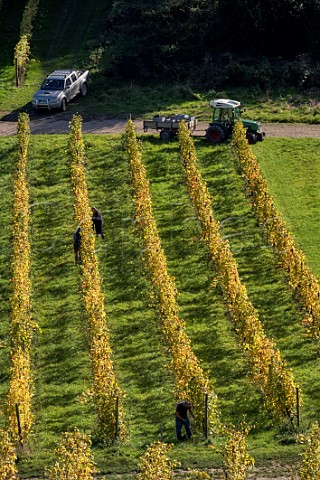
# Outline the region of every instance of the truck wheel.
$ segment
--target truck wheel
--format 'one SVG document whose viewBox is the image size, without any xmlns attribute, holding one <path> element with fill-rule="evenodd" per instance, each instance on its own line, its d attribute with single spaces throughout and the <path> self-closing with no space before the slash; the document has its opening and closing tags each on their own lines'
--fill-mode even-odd
<svg viewBox="0 0 320 480">
<path fill-rule="evenodd" d="M 160 131 L 160 139 L 163 141 L 168 141 L 170 140 L 172 136 L 170 131 L 165 129 Z"/>
<path fill-rule="evenodd" d="M 206 131 L 206 137 L 209 142 L 214 143 L 219 143 L 223 142 L 226 138 L 226 134 L 222 127 L 218 125 L 214 125 L 209 127 Z"/>
<path fill-rule="evenodd" d="M 62 98 L 61 106 L 61 108 L 60 106 L 62 112 L 65 112 L 67 108 L 67 103 L 65 97 L 63 100 Z"/>
<path fill-rule="evenodd" d="M 88 91 L 88 87 L 86 83 L 83 83 L 81 87 L 80 92 L 81 96 L 84 96 L 82 97 L 86 96 L 86 95 Z"/>
<path fill-rule="evenodd" d="M 256 134 L 251 132 L 247 132 L 246 135 L 246 137 L 249 145 L 254 144 L 257 142 L 257 136 Z"/>
</svg>

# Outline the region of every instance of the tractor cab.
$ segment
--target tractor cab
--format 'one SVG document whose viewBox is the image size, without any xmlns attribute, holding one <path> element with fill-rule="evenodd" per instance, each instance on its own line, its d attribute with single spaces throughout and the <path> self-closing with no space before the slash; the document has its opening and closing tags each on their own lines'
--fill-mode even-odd
<svg viewBox="0 0 320 480">
<path fill-rule="evenodd" d="M 210 101 L 210 104 L 213 108 L 213 112 L 212 123 L 216 122 L 223 123 L 229 123 L 234 124 L 240 117 L 241 113 L 240 106 L 240 102 L 231 100 L 219 99 L 221 100 L 216 100 Z"/>
<path fill-rule="evenodd" d="M 256 143 L 257 140 L 261 141 L 265 138 L 265 133 L 260 131 L 261 124 L 258 122 L 250 120 L 241 120 L 241 116 L 242 112 L 241 108 L 241 103 L 238 101 L 227 99 L 218 99 L 208 102 L 213 108 L 213 112 L 212 121 L 206 131 L 206 139 L 213 143 L 220 143 L 232 137 L 232 131 L 235 124 L 240 119 L 247 131 L 246 135 L 247 139 L 250 144 Z"/>
</svg>

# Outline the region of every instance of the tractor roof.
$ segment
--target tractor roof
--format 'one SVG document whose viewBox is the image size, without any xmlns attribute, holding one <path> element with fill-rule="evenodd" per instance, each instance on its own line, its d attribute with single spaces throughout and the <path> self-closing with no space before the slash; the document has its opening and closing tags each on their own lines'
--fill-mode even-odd
<svg viewBox="0 0 320 480">
<path fill-rule="evenodd" d="M 216 100 L 211 100 L 209 103 L 212 107 L 217 108 L 224 108 L 233 109 L 237 107 L 240 107 L 241 103 L 238 101 L 233 100 L 229 99 L 214 99 Z"/>
</svg>

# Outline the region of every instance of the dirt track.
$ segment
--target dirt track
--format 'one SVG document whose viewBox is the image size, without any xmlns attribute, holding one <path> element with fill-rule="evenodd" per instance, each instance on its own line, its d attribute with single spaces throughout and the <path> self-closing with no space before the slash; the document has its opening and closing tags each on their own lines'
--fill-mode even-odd
<svg viewBox="0 0 320 480">
<path fill-rule="evenodd" d="M 263 123 L 263 129 L 268 137 L 299 137 L 320 138 L 320 125 L 294 124 L 287 124 L 277 123 L 279 124 Z M 55 114 L 39 116 L 30 119 L 30 124 L 31 133 L 38 134 L 68 133 L 70 119 L 63 114 Z M 101 134 L 122 133 L 126 124 L 126 120 L 122 119 L 91 119 L 83 121 L 83 133 Z M 16 121 L 6 121 L 0 120 L 0 136 L 6 136 L 15 135 L 17 131 L 17 125 Z M 196 135 L 204 135 L 207 123 L 199 123 Z M 142 121 L 135 121 L 137 133 L 143 133 Z"/>
</svg>

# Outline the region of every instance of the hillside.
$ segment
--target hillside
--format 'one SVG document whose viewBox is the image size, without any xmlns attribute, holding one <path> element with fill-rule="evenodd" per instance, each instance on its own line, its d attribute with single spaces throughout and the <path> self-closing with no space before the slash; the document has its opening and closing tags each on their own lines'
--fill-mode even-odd
<svg viewBox="0 0 320 480">
<path fill-rule="evenodd" d="M 50 1 L 39 3 L 36 16 L 33 22 L 31 45 L 32 57 L 44 63 L 60 57 L 67 61 L 71 61 L 76 67 L 81 59 L 80 49 L 89 49 L 89 44 L 99 37 L 99 29 L 101 16 L 108 10 L 108 3 L 100 0 L 78 1 L 68 0 L 57 7 L 56 2 Z M 2 66 L 12 62 L 13 49 L 18 40 L 23 12 L 27 2 L 3 0 L 1 8 L 0 27 L 0 36 L 3 42 L 3 47 L 0 58 Z"/>
<path fill-rule="evenodd" d="M 90 68 L 89 97 L 69 104 L 71 113 L 78 112 L 85 116 L 102 116 L 127 118 L 129 112 L 136 118 L 147 117 L 155 113 L 174 113 L 182 111 L 197 115 L 203 120 L 209 120 L 208 103 L 214 96 L 238 98 L 246 105 L 253 118 L 263 121 L 320 123 L 317 63 L 311 53 L 297 54 L 296 58 L 268 58 L 256 53 L 257 58 L 233 52 L 230 44 L 231 38 L 224 30 L 235 32 L 234 25 L 228 29 L 225 22 L 219 22 L 219 15 L 224 15 L 224 8 L 231 8 L 226 0 L 221 0 L 221 11 L 215 12 L 216 3 L 210 4 L 204 0 L 200 2 L 161 2 L 153 9 L 147 0 L 142 0 L 134 5 L 121 0 L 116 2 L 97 0 L 87 2 L 67 0 L 58 6 L 51 0 L 46 2 L 35 0 L 15 1 L 3 0 L 1 4 L 0 27 L 0 119 L 10 115 L 16 119 L 18 111 L 26 111 L 32 115 L 31 99 L 45 75 L 57 68 Z M 15 88 L 14 49 L 21 34 L 22 21 L 30 3 L 37 4 L 35 15 L 29 19 L 30 54 L 23 88 Z M 242 24 L 236 26 L 247 31 L 244 24 L 252 14 L 251 8 L 246 14 L 247 2 L 243 2 L 241 9 Z M 286 8 L 282 5 L 272 7 L 279 10 L 279 23 Z M 265 46 L 268 42 L 254 43 L 251 38 L 245 45 Z M 219 52 L 217 52 L 213 34 L 219 35 Z M 283 44 L 275 41 L 274 25 L 272 30 L 272 40 L 278 48 Z M 314 2 L 308 2 L 310 20 Z M 296 8 L 296 2 L 290 2 L 288 8 Z M 259 39 L 263 31 L 256 26 Z M 269 20 L 270 11 L 264 20 L 262 15 L 260 21 Z M 198 29 L 198 24 L 202 25 L 201 36 Z M 227 42 L 228 46 L 223 47 L 222 40 Z M 305 17 L 306 12 L 302 11 L 298 13 Z M 233 47 L 241 44 L 233 41 Z M 235 12 L 240 5 L 234 5 Z M 300 53 L 301 43 L 297 48 Z"/>
<path fill-rule="evenodd" d="M 42 62 L 46 63 L 58 58 L 69 65 L 71 61 L 72 66 L 81 66 L 80 63 L 82 61 L 81 50 L 86 50 L 87 56 L 91 46 L 101 33 L 101 19 L 110 6 L 111 2 L 99 0 L 82 1 L 68 0 L 57 8 L 56 2 L 51 1 L 45 2 L 40 2 L 31 45 L 33 55 Z"/>
<path fill-rule="evenodd" d="M 293 376 L 303 399 L 300 428 L 295 415 L 292 425 L 286 418 L 278 425 L 265 408 L 263 396 L 252 380 L 246 354 L 241 347 L 238 333 L 227 309 L 228 303 L 200 230 L 200 223 L 187 192 L 185 174 L 176 140 L 162 143 L 158 135 L 142 134 L 141 120 L 159 112 L 189 112 L 207 124 L 212 114 L 207 101 L 216 96 L 238 98 L 249 107 L 248 116 L 271 122 L 301 122 L 314 124 L 311 138 L 281 138 L 277 124 L 270 125 L 271 136 L 253 147 L 278 207 L 313 273 L 318 276 L 320 271 L 317 249 L 319 235 L 320 193 L 319 131 L 320 113 L 318 90 L 306 90 L 308 65 L 306 57 L 290 62 L 290 72 L 296 72 L 297 90 L 286 88 L 268 92 L 269 63 L 262 60 L 263 83 L 257 78 L 257 85 L 209 82 L 212 63 L 207 55 L 208 69 L 193 84 L 184 74 L 192 61 L 186 57 L 204 45 L 208 29 L 184 51 L 184 44 L 192 35 L 199 19 L 205 20 L 204 27 L 217 26 L 214 12 L 207 1 L 192 2 L 193 9 L 183 1 L 161 2 L 155 7 L 147 0 L 136 2 L 133 17 L 130 1 L 68 0 L 58 5 L 51 0 L 39 2 L 30 40 L 31 53 L 23 88 L 14 87 L 13 51 L 20 34 L 20 24 L 27 1 L 0 0 L 0 165 L 0 245 L 0 429 L 6 426 L 6 397 L 9 383 L 12 342 L 9 329 L 12 255 L 12 179 L 16 169 L 17 150 L 16 123 L 19 111 L 29 112 L 32 122 L 27 178 L 30 195 L 31 288 L 32 317 L 40 327 L 33 332 L 31 359 L 33 381 L 32 408 L 35 419 L 27 448 L 18 448 L 18 471 L 21 478 L 44 478 L 46 468 L 55 462 L 54 448 L 64 432 L 77 428 L 91 435 L 93 456 L 104 479 L 135 479 L 140 457 L 149 444 L 159 439 L 173 445 L 169 457 L 180 462 L 176 479 L 186 478 L 188 468 L 213 469 L 212 478 L 223 478 L 222 458 L 207 446 L 220 443 L 221 437 L 210 436 L 208 443 L 198 431 L 190 442 L 179 443 L 176 439 L 174 419 L 175 414 L 174 377 L 169 367 L 170 357 L 144 258 L 145 252 L 134 211 L 134 194 L 122 133 L 129 114 L 137 121 L 142 157 L 150 187 L 153 211 L 171 277 L 177 289 L 177 300 L 194 353 L 217 394 L 222 423 L 238 425 L 244 420 L 252 427 L 248 439 L 248 451 L 255 459 L 257 467 L 250 475 L 257 480 L 288 478 L 290 465 L 296 466 L 304 449 L 297 435 L 306 432 L 319 417 L 320 398 L 318 389 L 319 353 L 317 341 L 311 340 L 302 324 L 303 312 L 290 289 L 254 215 L 243 179 L 236 166 L 230 144 L 210 145 L 202 138 L 194 138 L 201 173 L 212 198 L 214 216 L 223 240 L 227 240 L 238 267 L 239 274 L 268 338 L 274 341 Z M 97 415 L 93 404 L 80 401 L 93 382 L 90 348 L 91 335 L 82 294 L 86 287 L 80 266 L 74 262 L 73 233 L 77 229 L 68 147 L 69 121 L 77 111 L 85 117 L 85 163 L 90 205 L 96 206 L 103 214 L 105 239 L 96 238 L 96 254 L 101 277 L 114 372 L 124 397 L 123 403 L 124 417 L 129 434 L 127 441 L 103 442 L 97 431 Z M 29 102 L 43 76 L 55 67 L 90 67 L 91 79 L 88 96 L 71 101 L 66 113 L 34 114 Z M 164 65 L 152 42 L 155 37 L 161 40 L 161 54 L 167 59 L 165 81 L 159 82 L 151 61 Z M 222 51 L 222 57 L 235 79 L 241 70 L 244 79 L 250 71 L 230 54 Z M 170 35 L 159 37 L 157 28 L 138 30 L 143 25 L 160 27 L 166 19 Z M 172 52 L 188 63 L 171 69 Z M 177 40 L 174 33 L 188 27 L 188 33 Z M 144 47 L 146 38 L 150 41 L 140 56 L 138 47 Z M 107 130 L 101 130 L 101 120 L 107 122 Z M 229 3 L 221 1 L 219 5 L 223 10 Z M 131 38 L 138 33 L 136 45 Z"/>
<path fill-rule="evenodd" d="M 19 38 L 20 26 L 25 3 L 18 0 L 12 2 L 3 0 L 0 6 L 0 32 L 1 44 L 0 63 L 1 67 L 12 64 L 14 47 Z"/>
<path fill-rule="evenodd" d="M 30 104 L 32 96 L 43 79 L 51 70 L 59 68 L 87 68 L 95 65 L 95 61 L 90 59 L 90 55 L 95 55 L 94 51 L 99 45 L 99 37 L 103 30 L 101 19 L 110 7 L 108 2 L 94 0 L 96 1 L 81 2 L 67 1 L 57 7 L 57 3 L 52 1 L 44 2 L 39 1 L 35 16 L 31 21 L 31 30 L 28 34 L 30 38 L 30 52 L 27 72 L 23 88 L 18 89 L 14 88 L 14 49 L 19 39 L 23 16 L 28 2 L 11 2 L 4 0 L 1 7 L 0 26 L 1 51 L 0 56 L 0 79 L 1 83 L 0 96 L 0 112 L 7 113 L 22 110 L 31 111 Z"/>
<path fill-rule="evenodd" d="M 36 414 L 36 424 L 32 441 L 32 454 L 18 464 L 22 474 L 39 474 L 51 460 L 53 447 L 62 431 L 71 430 L 76 426 L 92 433 L 93 423 L 92 411 L 77 400 L 90 381 L 84 312 L 80 294 L 80 270 L 73 260 L 72 234 L 76 226 L 73 219 L 70 175 L 66 153 L 67 136 L 34 136 L 31 140 L 29 175 L 31 198 L 32 291 L 33 315 L 41 329 L 35 336 L 32 354 L 36 379 L 36 388 L 33 402 Z M 105 240 L 98 239 L 98 253 L 104 288 L 108 326 L 110 330 L 116 371 L 122 388 L 127 394 L 125 408 L 130 427 L 131 443 L 110 448 L 100 446 L 94 438 L 94 453 L 102 472 L 129 471 L 136 468 L 137 458 L 148 443 L 155 440 L 162 428 L 165 441 L 174 443 L 172 381 L 165 366 L 167 361 L 162 339 L 157 326 L 157 315 L 148 302 L 148 288 L 140 256 L 140 243 L 132 219 L 132 205 L 127 162 L 121 148 L 120 137 L 86 135 L 87 169 L 90 201 L 103 211 L 105 222 Z M 247 377 L 245 364 L 231 325 L 226 316 L 219 288 L 212 289 L 212 272 L 208 263 L 206 250 L 199 237 L 199 230 L 186 193 L 181 165 L 177 161 L 177 144 L 160 144 L 158 139 L 146 136 L 142 144 L 157 221 L 170 272 L 176 279 L 182 316 L 186 321 L 194 350 L 216 386 L 224 420 L 235 422 L 244 417 L 256 427 L 249 439 L 250 452 L 261 465 L 268 458 L 296 461 L 299 446 L 285 442 L 292 437 L 271 426 L 270 419 L 261 409 L 261 398 Z M 243 195 L 241 181 L 235 170 L 228 146 L 210 148 L 199 139 L 197 145 L 202 171 L 214 200 L 214 212 L 221 222 L 224 237 L 228 238 L 239 266 L 239 271 L 269 335 L 273 337 L 300 384 L 304 396 L 303 421 L 304 428 L 317 417 L 318 399 L 312 380 L 318 369 L 316 347 L 302 333 L 299 310 L 293 303 L 282 276 L 277 270 L 270 251 L 265 248 L 249 206 Z M 1 349 L 1 395 L 6 393 L 8 377 L 8 308 L 10 264 L 10 176 L 13 166 L 15 138 L 1 138 L 2 177 L 2 194 L 1 242 L 3 249 L 1 264 L 2 311 L 1 340 L 7 348 Z M 220 463 L 207 449 L 199 437 L 191 445 L 175 445 L 172 456 L 181 460 L 184 465 L 212 466 Z M 262 144 L 266 149 L 271 139 Z"/>
</svg>

